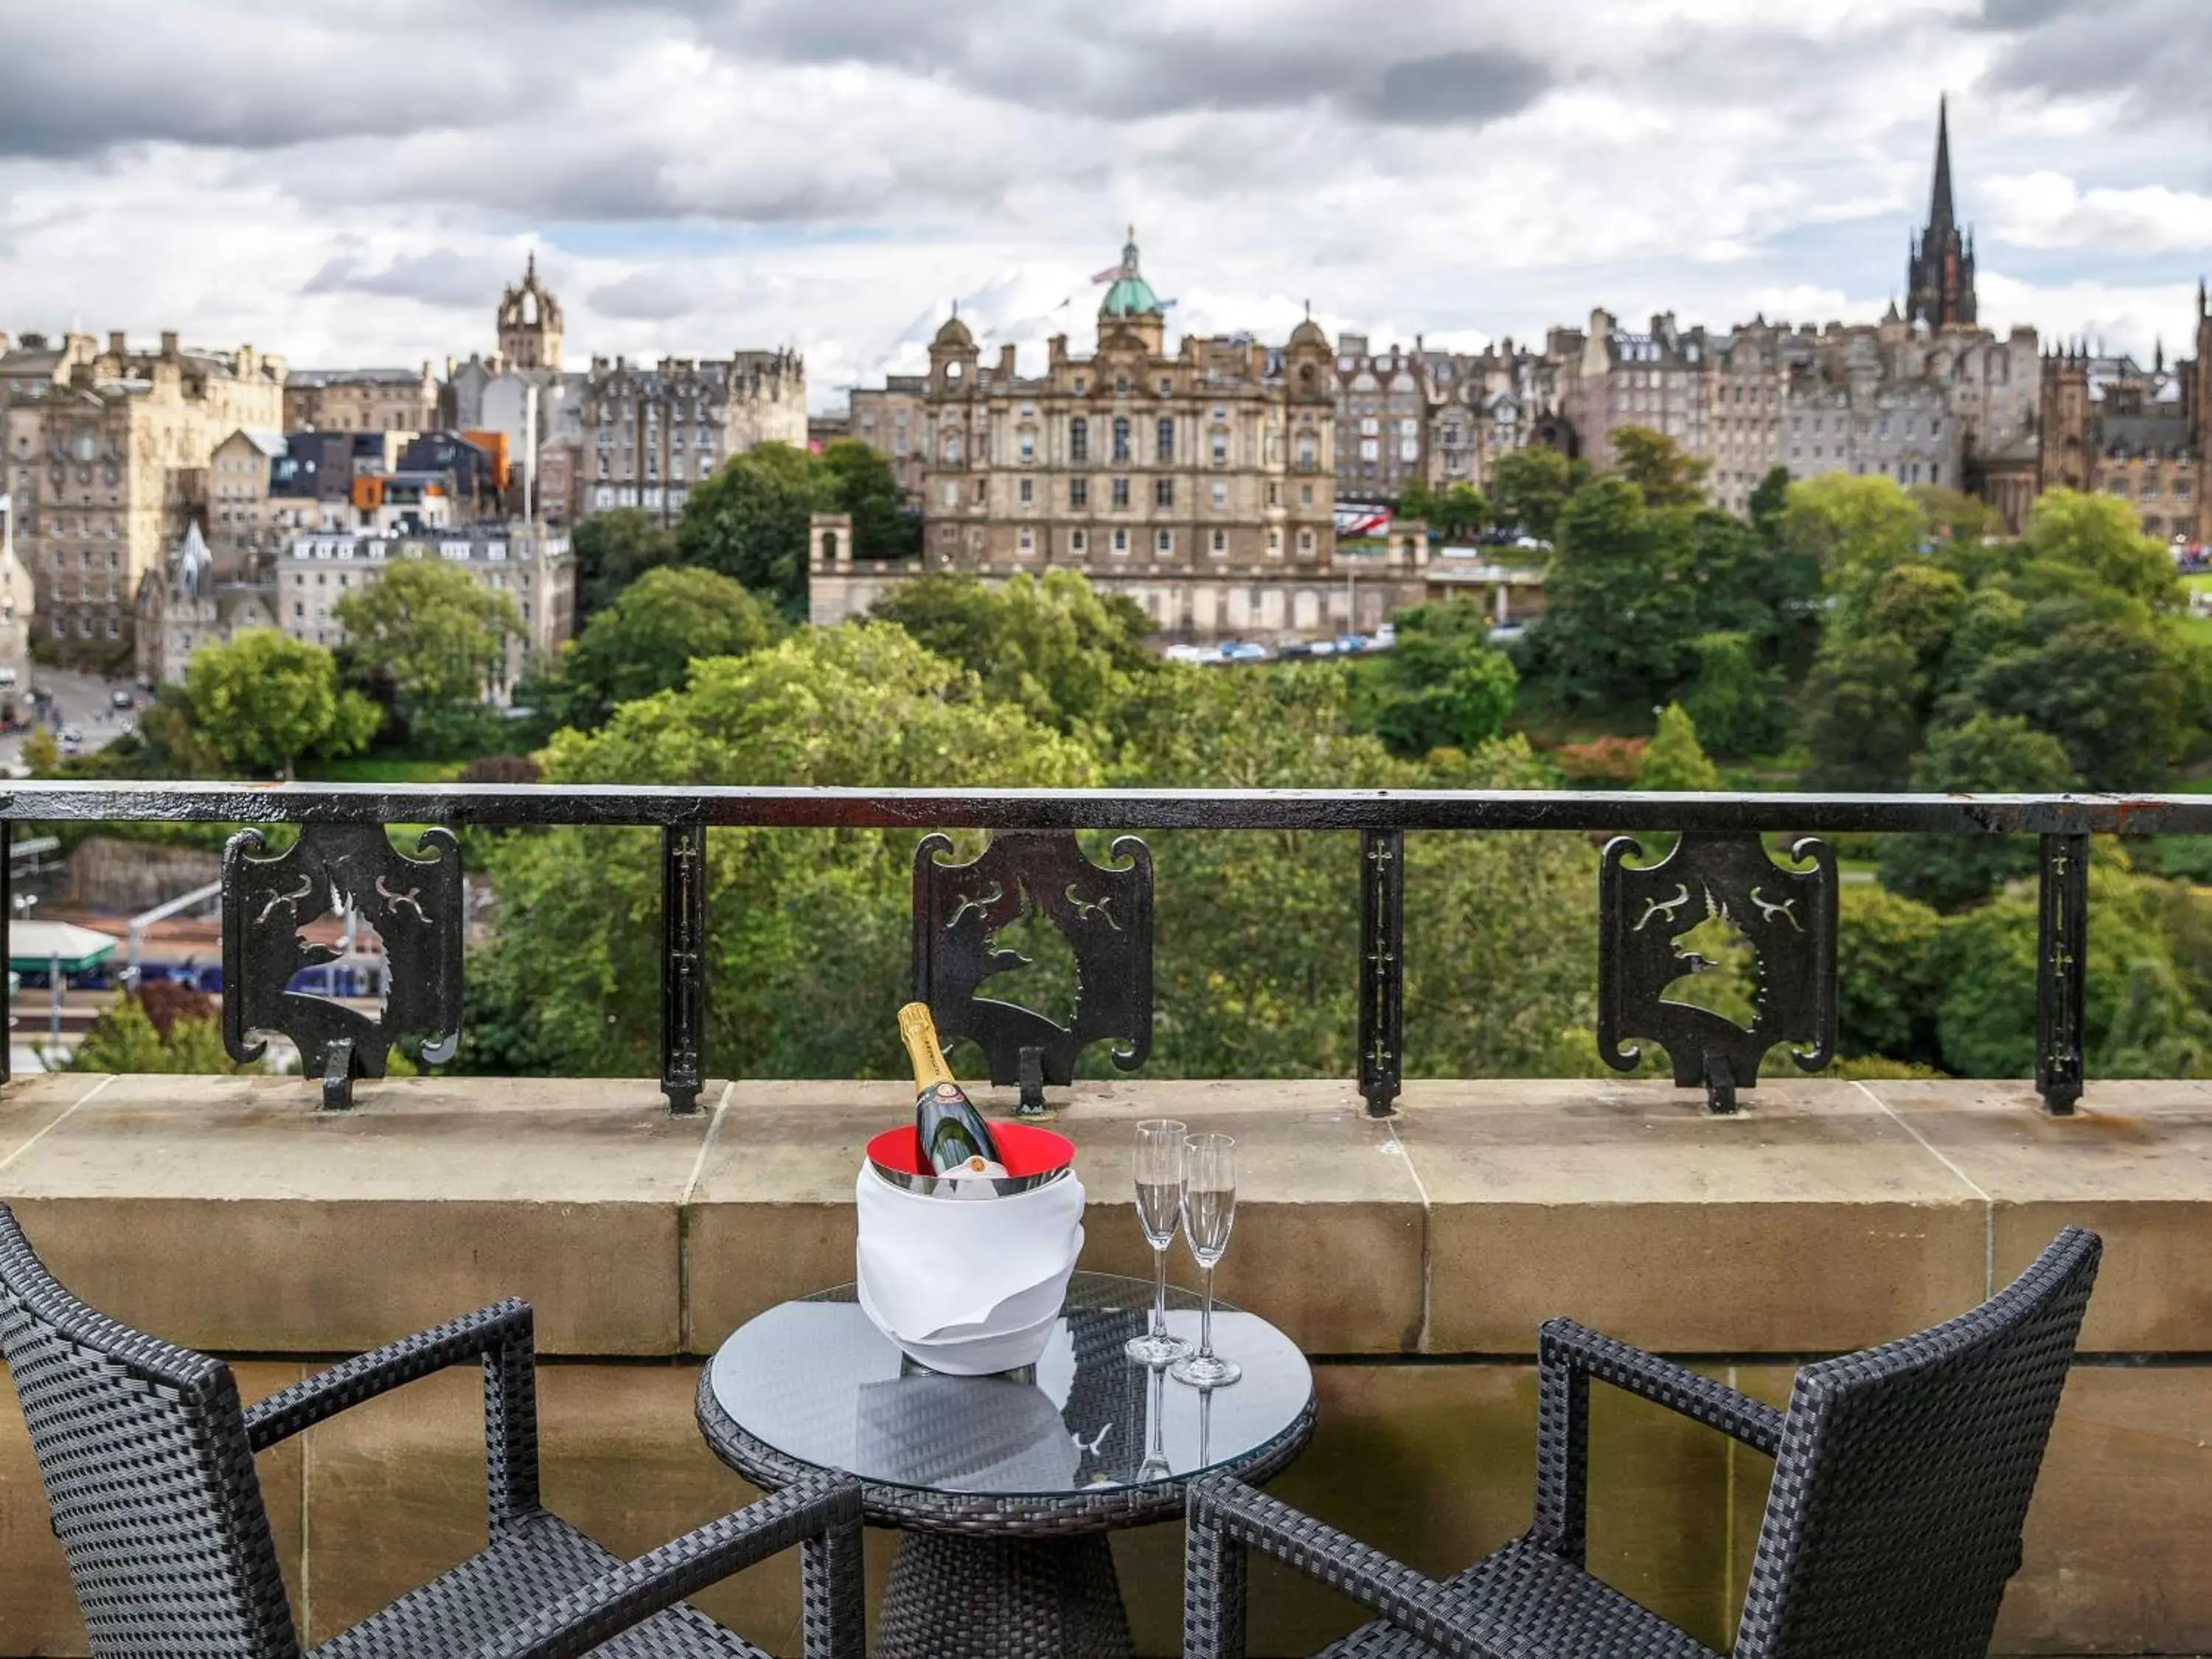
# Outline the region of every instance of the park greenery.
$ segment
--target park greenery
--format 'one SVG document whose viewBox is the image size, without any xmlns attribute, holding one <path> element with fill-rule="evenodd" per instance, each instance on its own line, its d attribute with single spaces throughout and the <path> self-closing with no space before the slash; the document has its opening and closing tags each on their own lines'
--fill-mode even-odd
<svg viewBox="0 0 2212 1659">
<path fill-rule="evenodd" d="M 39 754 L 36 767 L 133 775 L 274 775 L 365 752 L 471 761 L 471 775 L 562 784 L 1370 787 L 2040 791 L 2167 787 L 2207 762 L 2212 653 L 2191 627 L 2172 561 L 2114 499 L 2051 490 L 2014 537 L 1971 498 L 1869 477 L 1766 477 L 1740 517 L 1706 502 L 1701 465 L 1655 431 L 1617 428 L 1609 471 L 1536 447 L 1498 458 L 1484 489 L 1410 489 L 1400 509 L 1447 542 L 1480 538 L 1547 566 L 1547 610 L 1523 637 L 1501 647 L 1479 602 L 1455 597 L 1402 611 L 1390 652 L 1235 670 L 1166 661 L 1137 607 L 1063 568 L 994 586 L 939 574 L 903 583 L 865 620 L 820 629 L 805 623 L 809 520 L 819 511 L 849 513 L 859 558 L 910 554 L 914 531 L 883 462 L 861 445 L 755 449 L 701 485 L 672 524 L 622 510 L 577 526 L 580 632 L 516 688 L 527 719 L 489 715 L 483 693 L 506 669 L 513 604 L 432 561 L 396 568 L 340 607 L 351 641 L 338 655 L 261 633 L 198 653 L 185 685 L 162 689 L 135 736 L 80 763 Z M 1157 832 L 1154 1076 L 1351 1074 L 1356 1068 L 1358 856 L 1350 834 Z M 708 1054 L 716 1071 L 750 1076 L 890 1074 L 900 1065 L 888 1012 L 907 993 L 915 831 L 724 830 L 708 837 Z M 2033 844 L 2024 837 L 1842 837 L 1841 1070 L 2021 1076 L 2033 1069 L 2037 914 Z M 1595 840 L 1565 834 L 1431 834 L 1407 839 L 1407 1075 L 1481 1077 L 1595 1072 Z M 649 831 L 581 828 L 471 835 L 467 854 L 495 894 L 489 941 L 472 951 L 462 1070 L 589 1074 L 648 1073 L 658 1060 L 659 865 Z M 2212 1075 L 2212 906 L 2190 878 L 2212 874 L 2212 847 L 2100 841 L 2092 859 L 2087 1035 L 2093 1075 Z M 1024 928 L 1020 965 L 989 989 L 1065 1018 L 1074 985 L 1066 949 L 1048 929 Z M 102 1042 L 143 1048 L 143 1015 L 124 1011 Z"/>
</svg>

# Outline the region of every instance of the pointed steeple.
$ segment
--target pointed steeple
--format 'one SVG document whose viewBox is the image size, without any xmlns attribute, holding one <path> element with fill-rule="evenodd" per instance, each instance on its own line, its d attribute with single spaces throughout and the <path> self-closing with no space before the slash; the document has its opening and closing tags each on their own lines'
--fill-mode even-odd
<svg viewBox="0 0 2212 1659">
<path fill-rule="evenodd" d="M 1954 210 L 1948 137 L 1948 95 L 1939 96 L 1939 118 L 1929 218 L 1930 228 L 1948 228 L 1954 222 Z"/>
</svg>

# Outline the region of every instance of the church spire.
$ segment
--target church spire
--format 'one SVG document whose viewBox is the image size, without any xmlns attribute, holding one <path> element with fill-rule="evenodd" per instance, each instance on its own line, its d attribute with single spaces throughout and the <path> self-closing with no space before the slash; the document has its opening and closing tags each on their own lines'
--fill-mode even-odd
<svg viewBox="0 0 2212 1659">
<path fill-rule="evenodd" d="M 1939 99 L 1939 118 L 1929 216 L 1930 228 L 1948 228 L 1954 222 L 1954 210 L 1948 135 L 1948 96 L 1942 94 Z"/>
</svg>

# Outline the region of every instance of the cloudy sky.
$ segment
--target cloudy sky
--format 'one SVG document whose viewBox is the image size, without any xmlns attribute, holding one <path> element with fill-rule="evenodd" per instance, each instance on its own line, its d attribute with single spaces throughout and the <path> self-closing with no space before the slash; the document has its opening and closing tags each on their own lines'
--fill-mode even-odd
<svg viewBox="0 0 2212 1659">
<path fill-rule="evenodd" d="M 2197 271 L 2212 269 L 2212 36 L 2203 0 L 0 0 L 0 329 L 183 330 L 196 343 L 251 342 L 309 366 L 411 362 L 491 349 L 495 297 L 532 248 L 565 307 L 571 357 L 791 344 L 805 350 L 817 408 L 856 380 L 909 365 L 955 297 L 988 346 L 1089 332 L 1094 289 L 1132 220 L 1175 328 L 1286 332 L 1306 301 L 1328 326 L 1464 346 L 1585 319 L 1592 307 L 1720 325 L 1750 316 L 1872 318 L 1902 286 L 1908 232 L 1925 213 L 1937 95 L 1949 92 L 1960 210 L 1977 228 L 1983 320 L 2187 349 Z"/>
</svg>

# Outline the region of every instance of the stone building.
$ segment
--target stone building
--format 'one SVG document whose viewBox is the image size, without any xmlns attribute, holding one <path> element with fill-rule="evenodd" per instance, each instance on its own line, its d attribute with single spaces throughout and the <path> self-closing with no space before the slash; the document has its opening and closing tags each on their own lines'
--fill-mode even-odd
<svg viewBox="0 0 2212 1659">
<path fill-rule="evenodd" d="M 1704 328 L 1681 329 L 1672 313 L 1653 315 L 1648 331 L 1624 330 L 1610 312 L 1593 310 L 1587 331 L 1554 331 L 1553 349 L 1559 354 L 1559 410 L 1575 431 L 1581 455 L 1602 471 L 1616 464 L 1610 435 L 1616 427 L 1633 424 L 1662 432 L 1694 455 L 1710 458 L 1711 385 L 1714 365 Z"/>
<path fill-rule="evenodd" d="M 1500 455 L 1534 441 L 1571 450 L 1571 445 L 1556 416 L 1556 369 L 1540 353 L 1520 348 L 1509 337 L 1478 354 L 1426 352 L 1417 341 L 1415 360 L 1429 390 L 1430 410 L 1425 444 L 1425 481 L 1435 489 L 1464 483 L 1487 490 L 1492 466 Z"/>
<path fill-rule="evenodd" d="M 2059 487 L 2112 495 L 2135 508 L 2144 534 L 2184 548 L 2212 540 L 2212 519 L 2203 498 L 2212 457 L 2208 452 L 2202 375 L 2212 331 L 2200 291 L 2197 357 L 2167 367 L 2160 358 L 2147 369 L 2126 355 L 2097 353 L 2080 345 L 2069 345 L 2042 359 L 2041 444 L 2037 483 L 2039 491 Z"/>
<path fill-rule="evenodd" d="M 1406 483 L 1426 477 L 1435 364 L 1423 364 L 1419 350 L 1407 354 L 1394 344 L 1388 352 L 1373 352 L 1364 334 L 1340 332 L 1336 342 L 1338 489 L 1347 499 L 1395 500 Z"/>
<path fill-rule="evenodd" d="M 580 401 L 587 376 L 562 369 L 562 314 L 557 298 L 536 275 L 533 253 L 520 283 L 504 288 L 495 317 L 497 347 L 488 358 L 473 354 L 462 364 L 448 359 L 437 425 L 458 432 L 495 434 L 503 441 L 510 462 L 507 511 L 564 523 L 574 512 L 575 451 L 580 441 Z"/>
<path fill-rule="evenodd" d="M 295 535 L 284 549 L 275 585 L 278 625 L 294 638 L 334 648 L 346 641 L 335 607 L 347 594 L 374 584 L 399 559 L 441 558 L 460 567 L 483 586 L 507 592 L 514 599 L 526 628 L 523 638 L 512 641 L 504 670 L 486 690 L 487 699 L 505 706 L 530 659 L 552 656 L 574 632 L 575 569 L 568 537 L 520 520 L 505 524 L 432 528 L 409 534 L 386 535 L 339 532 Z"/>
<path fill-rule="evenodd" d="M 578 398 L 577 495 L 583 512 L 635 506 L 673 521 L 694 485 L 710 476 L 727 458 L 773 441 L 805 449 L 808 437 L 804 360 L 793 350 L 739 351 L 723 360 L 667 357 L 651 366 L 594 357 Z"/>
<path fill-rule="evenodd" d="M 214 449 L 235 432 L 278 430 L 282 421 L 285 362 L 245 346 L 227 354 L 184 349 L 174 333 L 163 334 L 157 351 L 132 351 L 118 331 L 100 349 L 88 336 L 70 335 L 55 349 L 40 336 L 25 336 L 0 363 L 7 404 L 0 417 L 0 466 L 16 506 L 18 554 L 33 577 L 40 634 L 70 660 L 129 662 L 139 584 L 182 539 L 188 522 L 205 518 Z"/>
<path fill-rule="evenodd" d="M 437 426 L 441 391 L 431 364 L 426 362 L 415 370 L 399 368 L 304 369 L 295 371 L 285 380 L 282 429 L 352 432 L 420 432 Z"/>
<path fill-rule="evenodd" d="M 539 283 L 535 272 L 534 251 L 527 257 L 523 281 L 503 289 L 497 317 L 498 351 L 509 366 L 523 371 L 559 371 L 562 367 L 563 319 L 558 300 Z"/>
<path fill-rule="evenodd" d="M 1348 583 L 1334 545 L 1339 373 L 1327 336 L 1308 318 L 1279 348 L 1244 337 L 1184 337 L 1173 353 L 1166 348 L 1164 310 L 1145 276 L 1132 239 L 1099 307 L 1096 350 L 1079 356 L 1061 335 L 1049 340 L 1042 374 L 1024 375 L 1010 344 L 987 364 L 968 325 L 954 315 L 937 332 L 922 384 L 855 398 L 854 433 L 908 468 L 924 515 L 924 554 L 909 572 L 830 567 L 813 593 L 817 619 L 832 620 L 866 606 L 867 585 L 927 569 L 964 571 L 991 578 L 1061 566 L 1082 570 L 1101 589 L 1128 594 L 1170 637 L 1315 630 L 1344 625 Z M 1379 622 L 1389 597 L 1380 586 L 1356 597 L 1352 616 Z"/>
<path fill-rule="evenodd" d="M 250 574 L 281 542 L 283 526 L 270 485 L 278 464 L 287 456 L 289 447 L 283 434 L 240 430 L 216 444 L 210 459 L 206 509 L 206 544 L 219 574 L 225 577 L 245 572 Z"/>
<path fill-rule="evenodd" d="M 855 388 L 850 396 L 848 424 L 851 435 L 868 444 L 887 460 L 895 479 L 909 504 L 920 508 L 925 470 L 922 439 L 927 428 L 930 382 L 927 374 L 888 375 L 882 388 Z"/>
<path fill-rule="evenodd" d="M 142 580 L 137 599 L 135 670 L 137 679 L 146 686 L 182 682 L 194 653 L 206 646 L 228 643 L 247 629 L 276 627 L 276 585 L 267 579 L 226 580 L 196 522 L 169 556 L 166 569 L 149 571 Z"/>
<path fill-rule="evenodd" d="M 1970 231 L 1963 235 L 1955 221 L 1948 138 L 1948 100 L 1939 100 L 1939 118 L 1929 222 L 1913 241 L 1908 260 L 1906 319 L 1936 331 L 1975 325 L 1974 257 Z"/>
<path fill-rule="evenodd" d="M 15 510 L 12 497 L 5 488 L 0 488 L 0 714 L 10 720 L 17 717 L 22 706 L 21 698 L 29 687 L 29 643 L 34 622 L 35 587 L 17 553 L 15 538 Z M 4 337 L 0 337 L 0 356 L 5 356 Z"/>
</svg>

